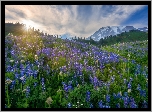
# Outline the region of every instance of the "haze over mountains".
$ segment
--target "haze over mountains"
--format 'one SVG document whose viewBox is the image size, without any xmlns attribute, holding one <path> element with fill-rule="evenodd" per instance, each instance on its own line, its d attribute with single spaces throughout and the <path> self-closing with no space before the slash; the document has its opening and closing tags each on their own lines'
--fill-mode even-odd
<svg viewBox="0 0 152 112">
<path fill-rule="evenodd" d="M 103 27 L 101 28 L 92 35 L 87 38 L 88 41 L 90 38 L 91 37 L 94 41 L 98 41 L 102 38 L 104 38 L 111 35 L 113 36 L 119 34 L 121 34 L 123 32 L 129 32 L 131 30 L 137 30 L 147 32 L 148 30 L 148 28 L 146 27 L 140 28 L 136 28 L 132 26 L 106 26 L 108 27 Z"/>
</svg>

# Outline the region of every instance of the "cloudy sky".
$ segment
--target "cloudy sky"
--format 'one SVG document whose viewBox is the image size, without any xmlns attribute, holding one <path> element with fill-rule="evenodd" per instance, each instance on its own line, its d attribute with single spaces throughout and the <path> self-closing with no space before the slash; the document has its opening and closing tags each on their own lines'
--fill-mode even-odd
<svg viewBox="0 0 152 112">
<path fill-rule="evenodd" d="M 5 22 L 11 22 L 15 23 L 17 22 L 24 23 L 42 31 L 51 34 L 56 35 L 56 34 L 64 36 L 71 36 L 88 37 L 90 36 L 102 27 L 111 26 L 133 26 L 137 28 L 143 27 L 147 27 L 148 25 L 148 6 L 142 5 L 56 5 L 58 6 L 52 5 L 6 5 L 5 8 Z"/>
</svg>

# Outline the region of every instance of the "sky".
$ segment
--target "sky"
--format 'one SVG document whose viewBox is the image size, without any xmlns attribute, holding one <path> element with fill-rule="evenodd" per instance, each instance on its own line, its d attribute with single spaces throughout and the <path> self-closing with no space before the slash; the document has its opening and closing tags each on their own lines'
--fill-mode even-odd
<svg viewBox="0 0 152 112">
<path fill-rule="evenodd" d="M 49 33 L 51 35 L 60 35 L 63 37 L 74 37 L 74 36 L 87 38 L 93 34 L 98 30 L 103 27 L 110 26 L 134 26 L 135 28 L 148 27 L 148 6 L 146 5 L 6 5 L 5 8 L 5 23 L 10 22 L 16 23 L 17 22 L 23 23 L 34 28 L 39 29 L 45 33 Z"/>
</svg>

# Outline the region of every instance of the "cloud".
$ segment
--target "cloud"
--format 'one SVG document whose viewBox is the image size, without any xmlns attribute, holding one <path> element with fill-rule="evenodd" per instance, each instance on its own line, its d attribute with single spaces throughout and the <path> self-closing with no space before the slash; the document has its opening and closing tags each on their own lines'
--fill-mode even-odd
<svg viewBox="0 0 152 112">
<path fill-rule="evenodd" d="M 137 11 L 142 9 L 145 6 L 141 5 L 108 5 L 110 6 L 100 5 L 81 6 L 75 5 L 68 5 L 64 6 L 60 5 L 59 6 L 55 5 L 16 5 L 6 5 L 5 12 L 5 16 L 6 22 L 17 22 L 15 21 L 23 22 L 26 18 L 26 20 L 30 20 L 34 23 L 34 27 L 39 29 L 44 32 L 46 32 L 50 34 L 55 34 L 62 35 L 67 34 L 75 36 L 84 37 L 88 37 L 91 35 L 100 28 L 106 26 L 115 26 L 120 25 L 128 18 Z M 141 25 L 136 23 L 131 23 L 137 26 Z"/>
</svg>

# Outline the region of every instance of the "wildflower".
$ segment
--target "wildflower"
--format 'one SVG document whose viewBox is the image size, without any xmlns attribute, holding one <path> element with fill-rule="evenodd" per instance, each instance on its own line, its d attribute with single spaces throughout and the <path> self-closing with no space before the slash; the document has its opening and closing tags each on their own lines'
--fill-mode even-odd
<svg viewBox="0 0 152 112">
<path fill-rule="evenodd" d="M 48 97 L 46 101 L 46 102 L 49 106 L 52 102 L 53 101 L 51 97 Z"/>
<path fill-rule="evenodd" d="M 42 86 L 42 90 L 44 93 L 45 87 L 44 82 L 44 78 L 41 79 Z"/>
<path fill-rule="evenodd" d="M 124 84 L 126 84 L 126 79 L 124 79 Z"/>
<path fill-rule="evenodd" d="M 70 104 L 72 103 L 68 103 L 68 108 L 71 108 L 72 105 Z"/>
<path fill-rule="evenodd" d="M 144 96 L 145 98 L 146 94 L 146 91 L 144 90 L 140 90 L 140 96 Z"/>
<path fill-rule="evenodd" d="M 59 75 L 62 76 L 62 71 L 60 71 Z"/>
<path fill-rule="evenodd" d="M 23 63 L 26 61 L 22 60 L 19 62 Z"/>
<path fill-rule="evenodd" d="M 11 63 L 15 61 L 14 60 L 10 60 Z"/>
<path fill-rule="evenodd" d="M 113 95 L 114 99 L 118 98 L 117 97 L 117 96 L 114 92 Z"/>
<path fill-rule="evenodd" d="M 90 108 L 93 108 L 93 104 L 90 104 Z"/>
<path fill-rule="evenodd" d="M 110 95 L 106 95 L 106 101 L 109 102 L 110 102 Z"/>
<path fill-rule="evenodd" d="M 116 108 L 120 108 L 120 104 L 118 104 L 120 103 L 116 104 Z"/>
<path fill-rule="evenodd" d="M 20 90 L 21 89 L 17 89 L 16 92 L 19 92 Z"/>
<path fill-rule="evenodd" d="M 124 107 L 127 108 L 128 102 L 129 98 L 128 100 L 128 97 L 124 97 Z"/>
<path fill-rule="evenodd" d="M 100 108 L 103 108 L 102 100 L 98 103 Z"/>
<path fill-rule="evenodd" d="M 136 106 L 134 99 L 130 99 L 132 100 L 130 104 L 130 108 L 137 108 L 137 104 Z"/>
<path fill-rule="evenodd" d="M 141 88 L 141 87 L 138 83 L 137 90 L 139 90 L 140 92 Z"/>
<path fill-rule="evenodd" d="M 129 81 L 128 85 L 128 89 L 131 89 L 131 83 Z"/>
<path fill-rule="evenodd" d="M 31 87 L 27 86 L 26 91 L 26 97 L 28 97 L 30 93 L 30 88 Z"/>
<path fill-rule="evenodd" d="M 38 60 L 38 56 L 36 54 L 35 56 L 35 60 Z"/>
<path fill-rule="evenodd" d="M 6 79 L 5 84 L 9 84 L 13 81 L 12 80 L 11 81 L 8 77 L 7 80 Z"/>
<path fill-rule="evenodd" d="M 127 96 L 128 95 L 126 91 L 124 94 L 124 96 Z"/>
<path fill-rule="evenodd" d="M 26 92 L 26 89 L 25 89 L 21 92 Z"/>
<path fill-rule="evenodd" d="M 16 83 L 14 79 L 12 82 L 12 84 L 10 88 L 11 89 L 13 89 L 15 85 L 15 84 Z"/>
<path fill-rule="evenodd" d="M 148 108 L 148 103 L 144 100 L 145 101 L 141 104 L 143 104 L 143 108 Z"/>
<path fill-rule="evenodd" d="M 90 101 L 90 93 L 91 92 L 87 91 L 86 96 L 86 100 L 87 102 Z"/>
<path fill-rule="evenodd" d="M 19 78 L 21 79 L 19 80 L 22 80 L 22 82 L 25 78 L 25 76 L 23 76 Z"/>
</svg>

